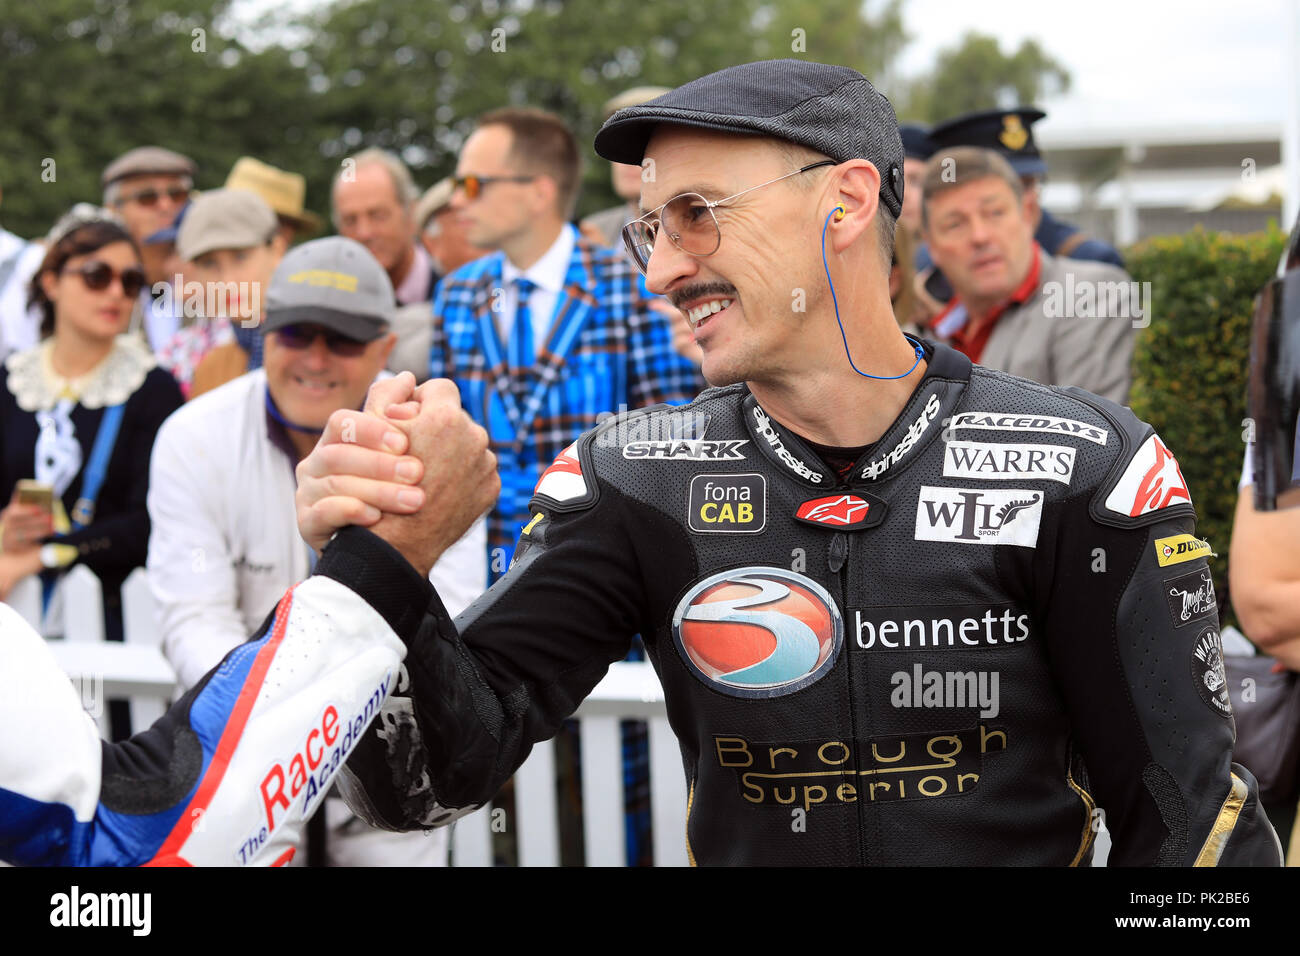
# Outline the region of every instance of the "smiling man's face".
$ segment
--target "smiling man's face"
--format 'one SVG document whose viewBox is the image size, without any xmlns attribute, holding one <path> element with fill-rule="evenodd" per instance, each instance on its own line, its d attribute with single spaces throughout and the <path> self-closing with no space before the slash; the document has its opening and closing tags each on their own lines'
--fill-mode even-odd
<svg viewBox="0 0 1300 956">
<path fill-rule="evenodd" d="M 817 169 L 748 193 L 713 209 L 722 237 L 715 254 L 695 257 L 676 247 L 661 228 L 646 274 L 649 291 L 664 295 L 687 315 L 703 353 L 702 372 L 712 385 L 776 380 L 798 370 L 799 360 L 811 352 L 801 340 L 802 321 L 819 306 L 826 282 L 816 278 L 820 263 L 815 204 L 822 187 Z M 649 212 L 681 193 L 694 192 L 713 202 L 799 169 L 773 140 L 661 125 L 650 139 L 644 156 L 654 162 L 654 179 L 642 184 L 641 209 Z M 689 214 L 706 217 L 710 213 L 697 202 Z"/>
<path fill-rule="evenodd" d="M 397 338 L 390 332 L 367 344 L 359 356 L 343 356 L 329 350 L 324 335 L 318 335 L 304 348 L 294 348 L 282 343 L 279 333 L 272 331 L 264 335 L 264 361 L 268 389 L 273 401 L 287 419 L 304 427 L 323 428 L 332 412 L 339 409 L 360 409 L 370 385 L 384 366 Z M 309 326 L 307 331 L 319 331 Z"/>
<path fill-rule="evenodd" d="M 935 263 L 950 281 L 959 299 L 977 311 L 985 311 L 1010 297 L 1013 291 L 1024 281 L 1032 262 L 1033 220 L 1027 197 L 1017 198 L 1009 184 L 997 176 L 989 175 L 924 198 L 926 213 L 923 234 Z"/>
</svg>

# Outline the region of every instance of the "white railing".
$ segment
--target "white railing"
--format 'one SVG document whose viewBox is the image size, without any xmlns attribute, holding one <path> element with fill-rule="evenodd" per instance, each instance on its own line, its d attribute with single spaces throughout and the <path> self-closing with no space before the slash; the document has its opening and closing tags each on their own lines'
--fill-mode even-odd
<svg viewBox="0 0 1300 956">
<path fill-rule="evenodd" d="M 649 663 L 617 663 L 574 715 L 580 726 L 584 848 L 586 865 L 619 866 L 626 865 L 620 720 L 648 720 L 653 853 L 657 866 L 686 866 L 685 829 L 686 792 L 679 748 L 667 721 L 660 684 Z M 77 566 L 62 583 L 65 639 L 47 642 L 64 670 L 81 689 L 83 702 L 98 704 L 91 712 L 106 737 L 106 699 L 128 698 L 134 731 L 146 728 L 162 715 L 175 687 L 175 673 L 161 653 L 161 641 L 145 571 L 141 568 L 128 576 L 122 591 L 125 643 L 104 641 L 101 583 L 87 567 Z M 521 866 L 554 866 L 560 863 L 554 744 L 550 740 L 536 746 L 514 778 L 515 819 L 504 824 L 516 833 L 519 862 Z M 491 805 L 455 823 L 452 838 L 452 862 L 458 866 L 491 866 L 493 824 L 500 819 Z M 32 577 L 17 586 L 7 602 L 34 626 L 40 617 L 40 583 Z"/>
</svg>

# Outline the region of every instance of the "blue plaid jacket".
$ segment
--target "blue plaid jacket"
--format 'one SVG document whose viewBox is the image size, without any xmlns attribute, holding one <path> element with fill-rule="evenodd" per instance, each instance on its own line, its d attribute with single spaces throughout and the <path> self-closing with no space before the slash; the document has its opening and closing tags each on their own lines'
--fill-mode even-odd
<svg viewBox="0 0 1300 956">
<path fill-rule="evenodd" d="M 504 254 L 498 251 L 470 263 L 442 280 L 433 307 L 431 377 L 451 378 L 459 388 L 463 407 L 489 434 L 501 475 L 502 493 L 487 522 L 489 580 L 495 581 L 507 569 L 519 532 L 529 516 L 528 503 L 540 475 L 568 445 L 597 424 L 601 414 L 659 403 L 680 404 L 691 400 L 705 386 L 696 366 L 673 350 L 669 323 L 647 307 L 650 298 L 636 269 L 619 250 L 595 246 L 578 237 L 546 343 L 537 345 L 537 361 L 528 374 L 532 386 L 521 402 L 512 386 L 506 348 L 498 333 L 491 306 L 501 290 Z"/>
</svg>

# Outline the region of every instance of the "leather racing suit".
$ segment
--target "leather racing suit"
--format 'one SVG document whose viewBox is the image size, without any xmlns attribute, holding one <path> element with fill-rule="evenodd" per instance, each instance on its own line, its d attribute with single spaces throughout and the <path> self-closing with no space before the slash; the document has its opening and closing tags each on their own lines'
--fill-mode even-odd
<svg viewBox="0 0 1300 956">
<path fill-rule="evenodd" d="M 1249 771 L 1230 762 L 1234 733 L 1205 544 L 1193 537 L 1195 511 L 1176 461 L 1152 430 L 1126 409 L 1078 389 L 1047 387 L 976 366 L 946 346 L 927 346 L 928 370 L 896 421 L 841 480 L 803 441 L 765 413 L 743 384 L 708 390 L 690 405 L 627 413 L 586 434 L 543 475 L 510 572 L 451 624 L 428 583 L 370 532 L 346 528 L 325 551 L 317 572 L 342 577 L 363 566 L 383 590 L 357 588 L 368 601 L 429 609 L 402 631 L 412 688 L 383 739 L 368 733 L 339 778 L 353 810 L 377 825 L 401 828 L 436 826 L 488 801 L 538 741 L 550 737 L 639 632 L 664 687 L 668 718 L 679 739 L 689 790 L 687 838 L 693 861 L 712 864 L 1086 865 L 1103 808 L 1115 865 L 1279 865 L 1282 856 Z"/>
</svg>

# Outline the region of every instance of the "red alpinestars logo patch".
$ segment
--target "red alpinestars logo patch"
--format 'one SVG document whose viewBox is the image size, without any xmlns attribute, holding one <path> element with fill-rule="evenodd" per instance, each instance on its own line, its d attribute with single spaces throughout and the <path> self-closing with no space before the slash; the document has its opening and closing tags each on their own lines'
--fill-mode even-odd
<svg viewBox="0 0 1300 956">
<path fill-rule="evenodd" d="M 794 516 L 796 520 L 809 525 L 837 530 L 857 530 L 876 526 L 884 519 L 886 504 L 883 499 L 874 496 L 845 493 L 838 495 L 824 496 L 805 501 L 798 508 Z"/>
</svg>

